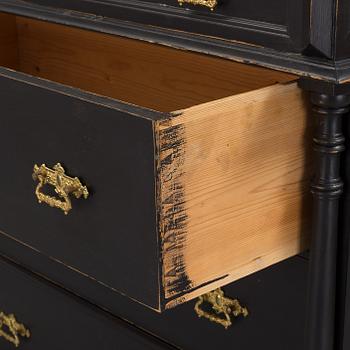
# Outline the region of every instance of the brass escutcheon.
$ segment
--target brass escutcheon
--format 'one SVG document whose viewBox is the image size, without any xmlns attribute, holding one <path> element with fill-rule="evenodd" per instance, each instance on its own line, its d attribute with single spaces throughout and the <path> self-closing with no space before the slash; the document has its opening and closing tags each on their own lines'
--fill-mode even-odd
<svg viewBox="0 0 350 350">
<path fill-rule="evenodd" d="M 30 338 L 30 331 L 22 324 L 18 323 L 14 315 L 12 314 L 7 315 L 4 313 L 0 311 L 0 337 L 2 337 L 6 340 L 11 343 L 16 347 L 20 346 L 20 341 L 19 337 Z M 3 329 L 6 327 L 8 329 Z"/>
<path fill-rule="evenodd" d="M 65 170 L 59 162 L 51 169 L 44 164 L 40 166 L 36 165 L 34 166 L 33 179 L 39 181 L 35 191 L 36 196 L 40 204 L 43 202 L 52 207 L 59 208 L 67 215 L 72 208 L 72 204 L 69 195 L 72 193 L 77 199 L 83 196 L 86 200 L 89 195 L 87 187 L 83 185 L 77 177 L 73 178 L 66 175 Z M 42 187 L 47 184 L 53 186 L 59 198 L 52 197 L 41 192 Z"/>
<path fill-rule="evenodd" d="M 241 306 L 239 301 L 236 299 L 232 299 L 225 297 L 222 289 L 220 288 L 203 295 L 199 297 L 194 309 L 199 317 L 204 317 L 208 319 L 213 322 L 217 323 L 225 327 L 225 329 L 232 325 L 232 321 L 231 316 L 237 317 L 241 315 L 244 317 L 248 317 L 248 312 L 247 308 Z M 204 304 L 208 304 L 208 305 L 213 312 L 207 311 L 202 308 Z"/>
<path fill-rule="evenodd" d="M 179 5 L 181 6 L 185 3 L 191 4 L 194 5 L 198 5 L 208 7 L 212 11 L 214 10 L 218 3 L 218 1 L 216 0 L 178 0 Z"/>
</svg>

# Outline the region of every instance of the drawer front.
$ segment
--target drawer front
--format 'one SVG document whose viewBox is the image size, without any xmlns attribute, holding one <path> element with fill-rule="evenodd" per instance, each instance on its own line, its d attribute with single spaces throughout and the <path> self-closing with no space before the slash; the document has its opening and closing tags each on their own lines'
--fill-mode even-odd
<svg viewBox="0 0 350 350">
<path fill-rule="evenodd" d="M 222 326 L 203 317 L 199 318 L 194 309 L 197 300 L 192 301 L 160 315 L 132 308 L 123 305 L 123 311 L 117 311 L 122 315 L 136 324 L 182 349 L 187 350 L 199 350 L 222 349 L 232 346 L 234 348 L 248 350 L 264 349 L 275 350 L 294 350 L 303 348 L 307 287 L 308 260 L 298 257 L 294 257 L 222 288 L 226 296 L 232 299 L 237 298 L 242 306 L 247 307 L 249 314 L 246 318 L 241 316 L 237 318 L 232 317 L 232 324 L 227 330 Z"/>
<path fill-rule="evenodd" d="M 305 320 L 308 260 L 298 257 L 294 257 L 267 269 L 261 271 L 223 288 L 226 296 L 232 298 L 238 298 L 242 306 L 248 307 L 249 315 L 245 318 L 241 317 L 233 318 L 233 324 L 227 329 L 204 318 L 198 318 L 194 308 L 197 299 L 161 314 L 156 313 L 139 304 L 130 302 L 120 296 L 114 296 L 114 305 L 109 311 L 127 320 L 148 332 L 183 350 L 210 350 L 214 348 L 225 348 L 232 344 L 239 349 L 249 350 L 262 349 L 278 350 L 282 349 L 289 350 L 302 349 L 303 345 L 304 328 Z M 101 300 L 110 298 L 109 293 L 101 295 L 94 293 L 94 302 L 101 302 Z M 86 291 L 90 287 L 86 285 Z"/>
<path fill-rule="evenodd" d="M 267 0 L 259 2 L 252 0 L 243 1 L 241 0 L 219 0 L 199 1 L 198 5 L 196 0 L 176 0 L 143 0 L 144 2 L 152 4 L 161 4 L 170 6 L 177 8 L 181 7 L 187 10 L 191 10 L 192 14 L 197 13 L 206 13 L 213 16 L 213 15 L 217 14 L 225 16 L 243 18 L 258 21 L 278 24 L 282 25 L 286 23 L 287 17 L 287 13 L 286 9 L 288 1 L 282 0 Z"/>
<path fill-rule="evenodd" d="M 46 82 L 35 79 L 35 83 L 22 75 L 22 82 L 11 73 L 12 78 L 0 76 L 0 99 L 2 103 L 2 112 L 0 132 L 1 161 L 9 170 L 0 174 L 1 209 L 0 230 L 81 274 L 152 307 L 158 307 L 158 247 L 156 225 L 152 120 L 135 116 L 138 112 L 132 109 L 123 111 L 117 106 L 103 106 L 103 101 L 88 101 L 76 90 L 56 90 Z M 52 208 L 44 201 L 39 205 L 36 190 L 64 202 L 55 191 L 57 187 L 47 184 L 38 190 L 39 179 L 32 177 L 34 164 L 40 165 L 44 163 L 51 168 L 58 162 L 62 163 L 68 175 L 77 176 L 90 192 L 87 199 L 76 199 L 71 192 L 72 208 L 66 216 L 60 208 Z"/>
<path fill-rule="evenodd" d="M 172 29 L 224 39 L 234 40 L 245 43 L 282 50 L 300 52 L 307 47 L 309 39 L 309 10 L 310 4 L 309 0 L 266 0 L 262 1 L 246 0 L 219 0 L 217 5 L 212 12 L 207 6 L 192 5 L 186 1 L 180 6 L 178 0 L 147 0 L 139 1 L 117 0 L 30 0 L 31 3 L 47 6 L 62 8 L 104 16 L 132 22 Z"/>
<path fill-rule="evenodd" d="M 2 320 L 7 319 L 10 314 L 14 314 L 17 322 L 23 324 L 30 334 L 23 337 L 18 335 L 18 348 L 26 350 L 42 350 L 83 349 L 87 350 L 104 349 L 127 349 L 131 350 L 144 349 L 154 350 L 171 349 L 166 344 L 151 337 L 124 322 L 96 309 L 90 305 L 54 287 L 7 262 L 0 260 L 0 277 L 2 282 L 0 292 L 0 311 L 4 313 Z M 12 338 L 7 340 L 1 333 L 0 338 L 0 349 L 5 350 L 12 350 L 16 348 L 11 341 L 15 337 L 7 327 L 3 326 L 1 330 Z"/>
</svg>

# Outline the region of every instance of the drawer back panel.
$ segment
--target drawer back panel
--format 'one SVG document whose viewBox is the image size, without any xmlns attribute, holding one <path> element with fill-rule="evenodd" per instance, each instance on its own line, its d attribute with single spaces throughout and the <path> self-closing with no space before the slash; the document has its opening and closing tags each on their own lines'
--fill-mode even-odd
<svg viewBox="0 0 350 350">
<path fill-rule="evenodd" d="M 169 48 L 162 46 L 100 33 L 4 14 L 0 14 L 4 34 L 0 38 L 1 51 L 0 64 L 13 68 L 29 74 L 47 79 L 156 110 L 168 112 L 232 95 L 256 89 L 276 83 L 295 79 L 294 76 L 262 68 L 236 63 L 226 60 Z"/>
</svg>

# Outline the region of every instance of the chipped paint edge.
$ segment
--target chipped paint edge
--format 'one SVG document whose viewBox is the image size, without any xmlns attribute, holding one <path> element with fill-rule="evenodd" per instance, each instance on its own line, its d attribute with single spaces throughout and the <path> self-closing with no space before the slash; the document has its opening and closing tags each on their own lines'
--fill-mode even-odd
<svg viewBox="0 0 350 350">
<path fill-rule="evenodd" d="M 156 130 L 158 147 L 157 186 L 157 195 L 160 241 L 161 271 L 162 299 L 166 301 L 175 297 L 181 293 L 191 289 L 193 285 L 187 274 L 184 256 L 184 251 L 187 233 L 188 215 L 186 208 L 186 201 L 185 188 L 183 180 L 185 156 L 186 150 L 186 132 L 184 124 L 176 124 L 172 122 L 172 117 L 167 120 L 156 122 L 155 125 Z"/>
</svg>

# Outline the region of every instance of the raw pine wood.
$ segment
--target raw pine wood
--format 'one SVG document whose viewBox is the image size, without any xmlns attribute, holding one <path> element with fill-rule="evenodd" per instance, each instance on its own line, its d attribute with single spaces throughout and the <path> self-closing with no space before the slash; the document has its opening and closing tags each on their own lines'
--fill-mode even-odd
<svg viewBox="0 0 350 350">
<path fill-rule="evenodd" d="M 185 273 L 189 289 L 204 286 L 168 304 L 169 307 L 202 294 L 214 288 L 231 282 L 301 252 L 307 247 L 309 234 L 309 196 L 308 191 L 310 168 L 306 140 L 310 140 L 306 109 L 300 91 L 295 83 L 286 85 L 276 85 L 183 110 L 181 115 L 158 125 L 160 133 L 165 133 L 172 128 L 179 129 L 178 140 L 173 140 L 174 145 L 183 144 L 173 155 L 173 162 L 161 177 L 161 201 L 166 201 L 162 212 L 165 223 L 162 231 L 164 268 L 163 281 L 167 298 L 173 297 L 178 290 L 176 284 L 184 283 L 183 272 Z M 174 242 L 171 238 L 174 232 L 166 219 L 172 207 L 176 213 L 172 222 L 181 222 L 181 228 L 177 228 L 178 240 Z M 169 199 L 174 190 L 181 188 L 180 192 L 176 193 L 170 205 Z M 160 159 L 169 158 L 169 151 L 165 150 Z M 164 182 L 172 173 L 172 181 Z M 219 278 L 215 283 L 208 283 Z"/>
<path fill-rule="evenodd" d="M 17 34 L 16 21 L 14 16 L 8 15 L 9 14 L 0 13 L 0 65 L 10 68 L 14 69 L 18 69 L 18 57 Z"/>
<path fill-rule="evenodd" d="M 216 99 L 259 88 L 279 82 L 288 81 L 296 77 L 288 74 L 232 62 L 225 60 L 169 48 L 162 46 L 95 32 L 18 17 L 17 19 L 20 60 L 20 69 L 26 73 L 45 78 L 93 92 L 161 111 L 170 111 L 191 106 Z"/>
</svg>

